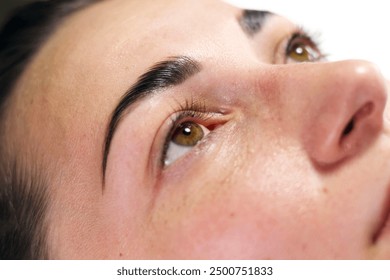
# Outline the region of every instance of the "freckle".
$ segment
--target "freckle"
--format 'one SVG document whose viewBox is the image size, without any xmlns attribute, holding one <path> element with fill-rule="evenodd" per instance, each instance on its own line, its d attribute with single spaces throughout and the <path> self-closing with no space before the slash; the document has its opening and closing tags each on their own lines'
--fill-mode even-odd
<svg viewBox="0 0 390 280">
<path fill-rule="evenodd" d="M 328 194 L 328 189 L 327 188 L 323 188 L 323 192 L 324 194 Z"/>
<path fill-rule="evenodd" d="M 230 218 L 234 218 L 235 217 L 235 213 L 233 212 L 230 213 Z"/>
<path fill-rule="evenodd" d="M 122 257 L 124 255 L 121 253 L 119 253 L 119 256 Z"/>
</svg>

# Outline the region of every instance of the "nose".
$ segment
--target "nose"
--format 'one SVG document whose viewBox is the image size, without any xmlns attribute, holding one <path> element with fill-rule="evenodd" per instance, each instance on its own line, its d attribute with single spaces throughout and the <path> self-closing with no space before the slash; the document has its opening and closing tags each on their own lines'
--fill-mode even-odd
<svg viewBox="0 0 390 280">
<path fill-rule="evenodd" d="M 285 82 L 291 90 L 294 98 L 298 98 L 302 101 L 294 102 L 295 107 L 288 110 L 301 110 L 296 114 L 303 125 L 298 125 L 303 146 L 312 160 L 320 166 L 329 166 L 359 154 L 370 146 L 378 136 L 383 127 L 383 113 L 386 101 L 386 85 L 383 77 L 375 65 L 362 61 L 343 61 L 341 62 L 298 65 L 290 66 L 288 71 L 294 71 L 294 76 L 290 73 L 289 77 L 297 76 L 302 78 L 294 81 L 291 77 Z"/>
</svg>

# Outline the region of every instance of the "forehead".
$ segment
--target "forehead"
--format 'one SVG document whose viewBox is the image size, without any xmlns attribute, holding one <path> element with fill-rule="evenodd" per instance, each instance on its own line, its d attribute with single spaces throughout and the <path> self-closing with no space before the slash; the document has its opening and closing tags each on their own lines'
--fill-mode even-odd
<svg viewBox="0 0 390 280">
<path fill-rule="evenodd" d="M 147 1 L 107 0 L 94 5 L 70 17 L 48 41 L 37 56 L 29 72 L 33 72 L 35 76 L 46 77 L 39 86 L 43 86 L 48 89 L 54 86 L 50 93 L 60 92 L 64 87 L 68 92 L 65 96 L 61 94 L 61 100 L 73 92 L 82 92 L 91 88 L 90 83 L 94 86 L 99 85 L 104 90 L 108 80 L 115 81 L 115 85 L 123 90 L 141 74 L 148 66 L 169 56 L 182 55 L 190 55 L 197 58 L 204 56 L 206 49 L 209 57 L 220 54 L 221 49 L 234 49 L 231 42 L 227 44 L 222 43 L 217 37 L 229 37 L 233 29 L 239 29 L 237 19 L 241 11 L 220 1 L 197 1 L 193 0 L 185 1 L 170 0 L 164 1 Z M 68 88 L 76 85 L 82 87 L 76 90 Z"/>
<path fill-rule="evenodd" d="M 196 39 L 202 37 L 212 42 L 216 32 L 221 33 L 227 30 L 231 31 L 232 25 L 236 27 L 236 19 L 240 13 L 239 10 L 218 0 L 184 1 L 177 0 L 159 1 L 138 1 L 112 0 L 102 2 L 74 16 L 62 29 L 56 37 L 57 44 L 73 52 L 80 51 L 88 58 L 88 52 L 93 56 L 100 54 L 101 58 L 108 57 L 114 62 L 119 63 L 126 60 L 130 57 L 134 62 L 132 66 L 137 66 L 139 61 L 145 62 L 146 57 L 152 56 L 149 60 L 154 62 L 156 56 L 160 60 L 162 55 L 175 55 L 186 50 L 182 50 L 190 42 L 192 47 L 189 51 L 195 52 L 200 49 L 204 49 L 205 39 L 197 44 Z M 137 55 L 142 52 L 142 56 Z"/>
</svg>

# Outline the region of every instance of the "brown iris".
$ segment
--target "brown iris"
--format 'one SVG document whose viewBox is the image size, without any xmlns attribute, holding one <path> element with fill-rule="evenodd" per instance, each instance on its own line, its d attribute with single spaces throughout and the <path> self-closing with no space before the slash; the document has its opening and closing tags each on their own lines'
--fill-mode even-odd
<svg viewBox="0 0 390 280">
<path fill-rule="evenodd" d="M 287 50 L 287 57 L 297 62 L 306 62 L 315 61 L 319 59 L 321 55 L 317 48 L 316 48 L 314 44 L 310 39 L 299 35 L 292 39 Z"/>
<path fill-rule="evenodd" d="M 204 137 L 204 133 L 203 130 L 200 125 L 197 124 L 192 122 L 186 122 L 179 125 L 174 132 L 172 136 L 172 140 L 175 144 L 183 146 L 194 146 Z"/>
</svg>

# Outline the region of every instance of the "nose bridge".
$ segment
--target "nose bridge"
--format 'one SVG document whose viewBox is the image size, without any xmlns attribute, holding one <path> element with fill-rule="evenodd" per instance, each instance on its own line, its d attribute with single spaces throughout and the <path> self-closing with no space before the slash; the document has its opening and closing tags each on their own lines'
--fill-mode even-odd
<svg viewBox="0 0 390 280">
<path fill-rule="evenodd" d="M 283 67 L 284 74 L 280 76 L 280 89 L 281 93 L 290 96 L 282 96 L 298 106 L 308 106 L 317 112 L 322 114 L 328 110 L 332 113 L 337 108 L 345 109 L 347 105 L 354 107 L 367 100 L 379 98 L 384 102 L 386 98 L 384 79 L 379 70 L 374 64 L 364 61 L 351 60 L 347 61 L 316 63 L 307 63 L 290 65 Z M 301 105 L 297 104 L 296 100 L 300 100 Z"/>
<path fill-rule="evenodd" d="M 364 61 L 342 61 L 340 62 L 311 63 L 277 66 L 272 71 L 280 73 L 272 75 L 273 94 L 278 95 L 278 109 L 285 126 L 298 138 L 312 160 L 321 165 L 329 165 L 353 156 L 368 147 L 373 141 L 381 130 L 383 121 L 383 112 L 386 100 L 386 85 L 383 77 L 375 65 Z"/>
</svg>

